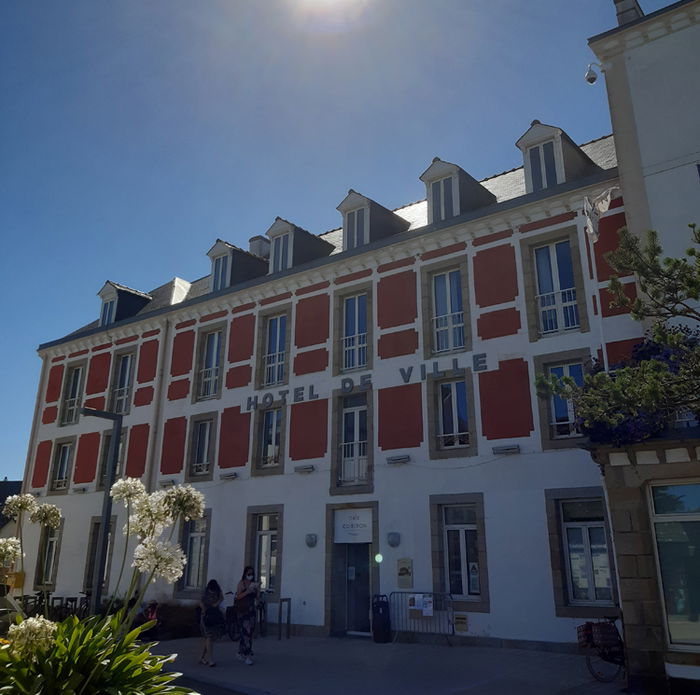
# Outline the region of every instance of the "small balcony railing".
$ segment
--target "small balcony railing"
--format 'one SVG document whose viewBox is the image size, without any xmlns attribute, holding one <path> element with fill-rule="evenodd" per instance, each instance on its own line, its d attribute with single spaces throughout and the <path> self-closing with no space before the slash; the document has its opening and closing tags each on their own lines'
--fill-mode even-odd
<svg viewBox="0 0 700 695">
<path fill-rule="evenodd" d="M 55 478 L 52 483 L 52 490 L 62 490 L 67 489 L 68 485 L 68 478 Z"/>
<path fill-rule="evenodd" d="M 367 363 L 367 333 L 360 333 L 348 336 L 341 338 L 343 353 L 343 362 L 342 367 L 343 371 L 348 371 L 361 368 L 366 367 Z"/>
<path fill-rule="evenodd" d="M 544 334 L 579 328 L 580 324 L 578 307 L 576 299 L 576 288 L 565 289 L 565 290 L 537 295 L 540 333 Z"/>
<path fill-rule="evenodd" d="M 129 409 L 130 389 L 127 385 L 126 387 L 123 387 L 114 389 L 112 393 L 111 404 L 112 412 L 119 414 L 127 414 Z"/>
<path fill-rule="evenodd" d="M 281 383 L 284 381 L 284 375 L 285 351 L 266 354 L 264 357 L 264 385 L 271 385 Z"/>
<path fill-rule="evenodd" d="M 460 312 L 462 311 L 433 317 L 433 351 L 436 353 L 449 351 L 463 348 L 465 344 L 464 312 Z"/>
<path fill-rule="evenodd" d="M 80 408 L 80 398 L 69 398 L 64 400 L 62 409 L 61 422 L 62 425 L 74 424 L 78 421 L 78 417 Z"/>
<path fill-rule="evenodd" d="M 199 398 L 203 399 L 215 397 L 218 393 L 219 385 L 219 366 L 205 368 L 200 370 L 199 394 Z"/>
<path fill-rule="evenodd" d="M 192 464 L 191 471 L 191 475 L 195 476 L 206 475 L 209 471 L 210 466 L 209 462 L 196 462 Z"/>
<path fill-rule="evenodd" d="M 338 479 L 338 484 L 345 486 L 367 484 L 368 477 L 367 441 L 358 441 L 356 442 L 349 442 L 341 444 L 340 451 L 340 467 Z"/>
<path fill-rule="evenodd" d="M 261 458 L 260 464 L 262 467 L 266 467 L 279 465 L 280 461 L 279 446 L 275 445 L 269 445 L 264 448 L 263 454 Z"/>
<path fill-rule="evenodd" d="M 470 436 L 468 432 L 461 432 L 457 433 L 441 434 L 437 435 L 438 445 L 439 449 L 451 449 L 468 447 L 470 443 Z"/>
<path fill-rule="evenodd" d="M 566 420 L 560 420 L 550 423 L 552 437 L 560 439 L 581 436 L 581 433 L 575 419 L 568 419 Z"/>
</svg>

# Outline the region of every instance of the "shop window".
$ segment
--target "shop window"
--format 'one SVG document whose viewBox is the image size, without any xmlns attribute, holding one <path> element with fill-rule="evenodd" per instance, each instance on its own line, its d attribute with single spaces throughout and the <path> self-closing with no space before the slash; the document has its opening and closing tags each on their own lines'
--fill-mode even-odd
<svg viewBox="0 0 700 695">
<path fill-rule="evenodd" d="M 653 485 L 650 490 L 652 519 L 669 642 L 672 646 L 700 647 L 700 482 Z"/>
</svg>

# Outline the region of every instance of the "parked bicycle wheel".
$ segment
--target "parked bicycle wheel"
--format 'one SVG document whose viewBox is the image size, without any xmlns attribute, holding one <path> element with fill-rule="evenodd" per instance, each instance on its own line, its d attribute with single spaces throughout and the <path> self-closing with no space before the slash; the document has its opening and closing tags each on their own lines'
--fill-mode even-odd
<svg viewBox="0 0 700 695">
<path fill-rule="evenodd" d="M 616 663 L 610 660 L 611 656 L 605 654 L 597 653 L 586 656 L 586 662 L 588 670 L 595 679 L 601 682 L 611 682 L 619 676 L 623 669 L 622 663 Z"/>
<path fill-rule="evenodd" d="M 228 606 L 226 609 L 226 628 L 228 636 L 232 641 L 237 642 L 240 637 L 240 627 L 236 610 L 234 606 Z"/>
</svg>

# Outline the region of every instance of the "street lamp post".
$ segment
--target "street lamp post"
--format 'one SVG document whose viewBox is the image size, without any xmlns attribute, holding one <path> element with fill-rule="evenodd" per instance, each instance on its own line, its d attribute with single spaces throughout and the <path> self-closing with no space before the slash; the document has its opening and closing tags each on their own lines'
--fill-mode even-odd
<svg viewBox="0 0 700 695">
<path fill-rule="evenodd" d="M 112 503 L 110 491 L 115 479 L 118 463 L 123 415 L 111 412 L 98 410 L 90 408 L 81 408 L 81 415 L 96 417 L 112 421 L 112 433 L 106 467 L 106 476 L 103 497 L 101 520 L 97 542 L 98 556 L 92 570 L 92 592 L 90 604 L 90 610 L 92 614 L 97 614 L 101 603 L 103 582 L 107 560 Z"/>
</svg>

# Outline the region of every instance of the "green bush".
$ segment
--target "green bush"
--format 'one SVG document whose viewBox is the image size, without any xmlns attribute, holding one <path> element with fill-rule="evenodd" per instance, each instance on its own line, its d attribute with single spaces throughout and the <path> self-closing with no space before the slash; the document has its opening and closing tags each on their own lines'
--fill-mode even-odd
<svg viewBox="0 0 700 695">
<path fill-rule="evenodd" d="M 190 689 L 170 684 L 181 674 L 162 671 L 172 657 L 150 654 L 151 644 L 138 642 L 138 635 L 153 624 L 149 623 L 127 632 L 123 625 L 124 613 L 120 613 L 104 618 L 97 616 L 81 621 L 73 616 L 56 625 L 55 634 L 44 642 L 23 643 L 19 640 L 4 641 L 0 649 L 0 693 L 11 693 L 15 695 L 159 695 L 163 694 L 190 695 Z"/>
</svg>

